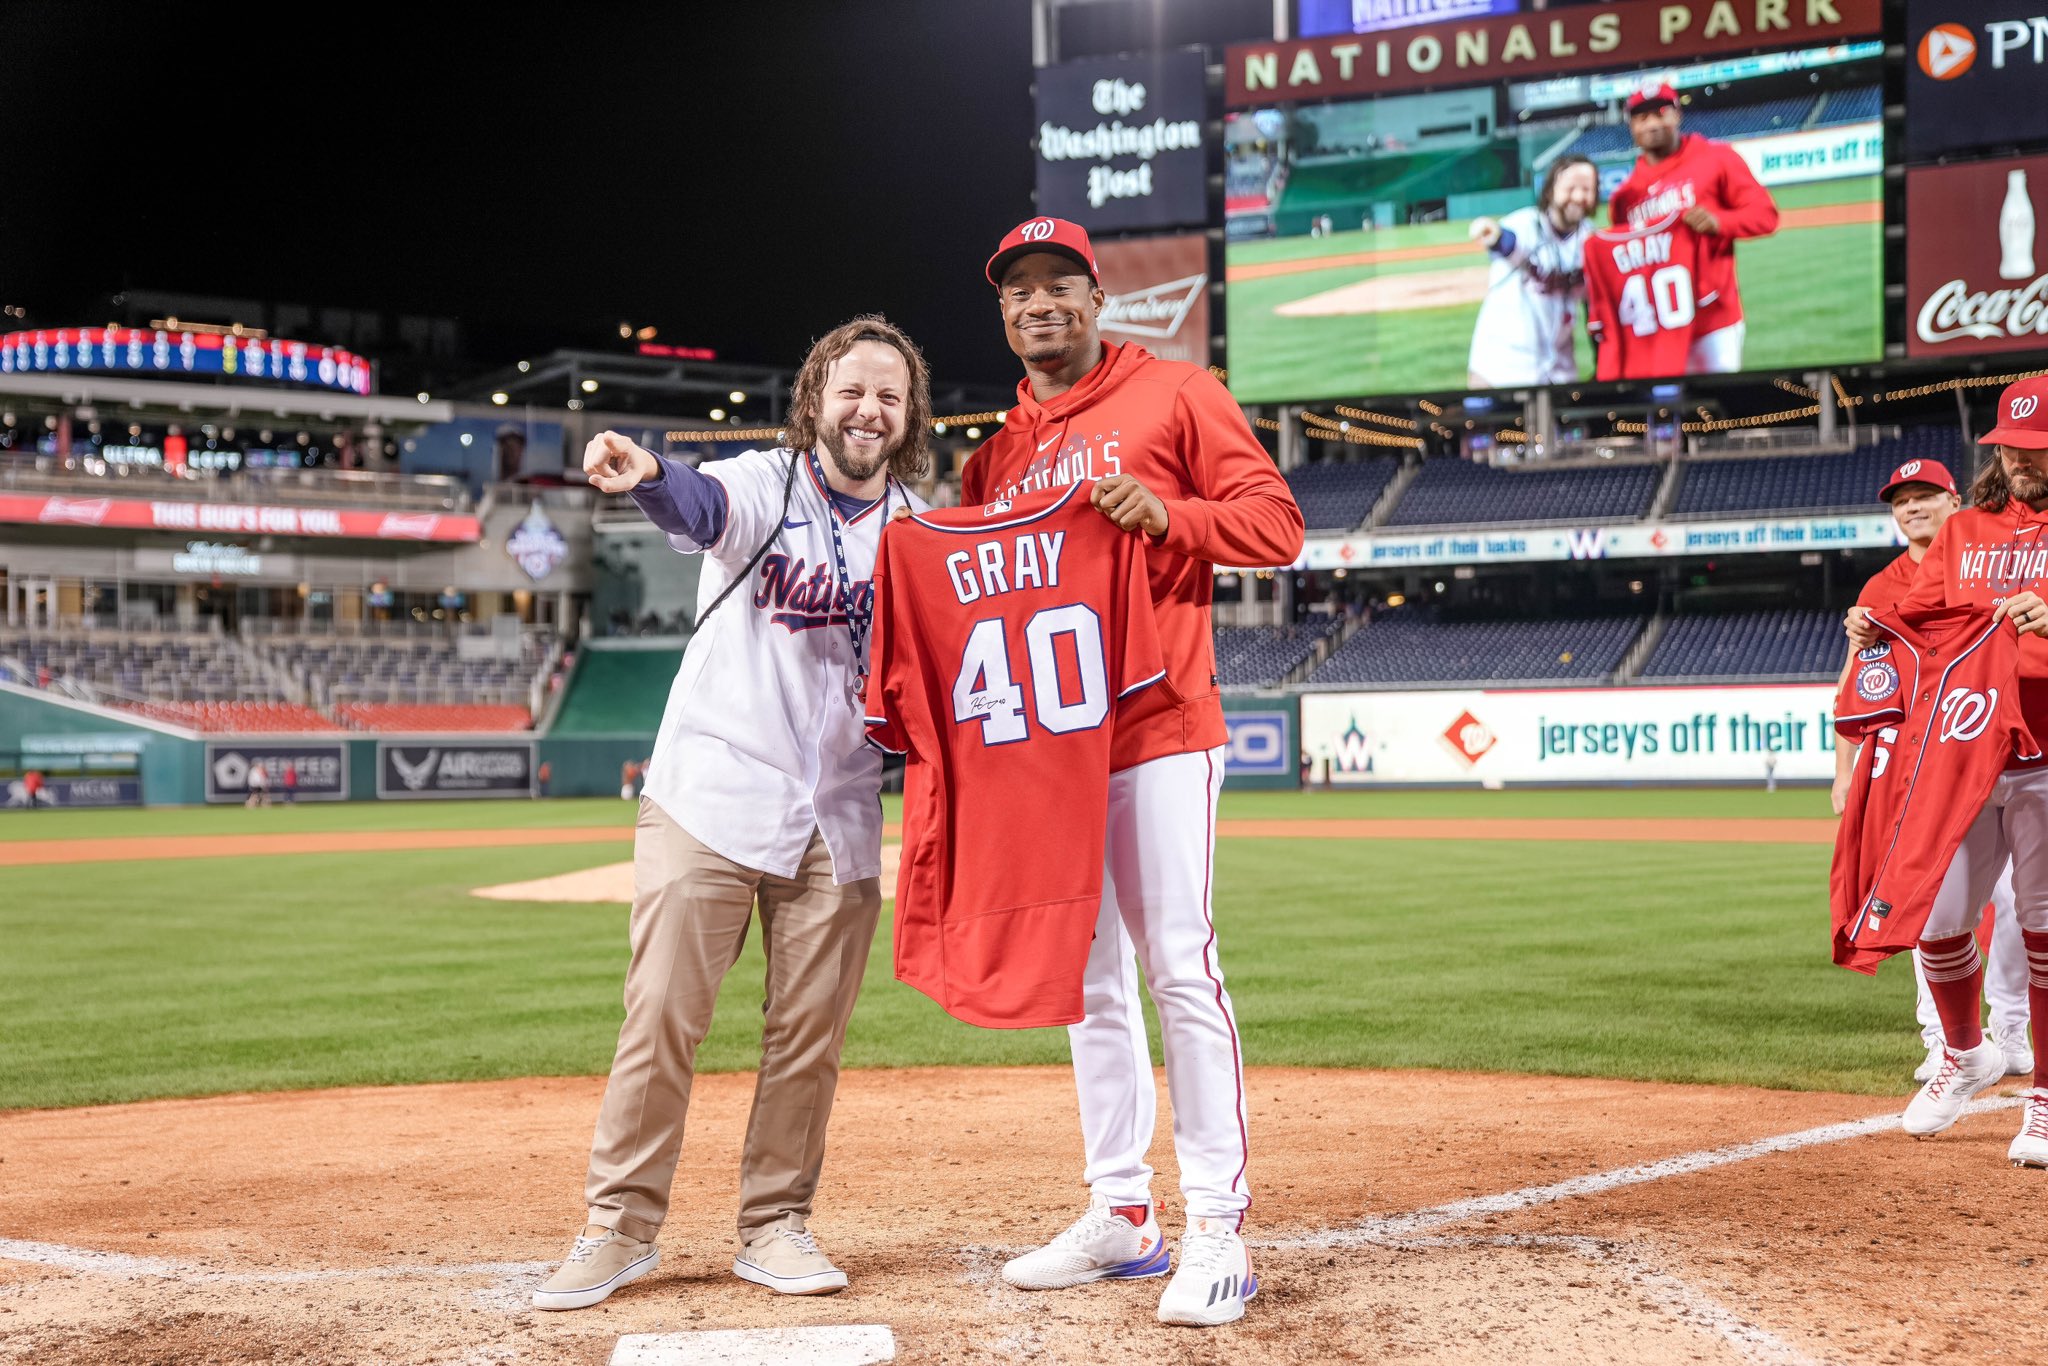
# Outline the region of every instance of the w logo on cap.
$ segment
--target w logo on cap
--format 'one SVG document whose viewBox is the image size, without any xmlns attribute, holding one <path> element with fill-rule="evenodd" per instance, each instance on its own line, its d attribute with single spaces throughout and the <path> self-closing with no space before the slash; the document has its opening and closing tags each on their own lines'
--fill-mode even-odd
<svg viewBox="0 0 2048 1366">
<path fill-rule="evenodd" d="M 1022 224 L 1017 231 L 1020 238 L 1026 241 L 1041 241 L 1049 239 L 1055 231 L 1055 225 L 1052 219 L 1043 218 Z"/>
<path fill-rule="evenodd" d="M 2017 421 L 2032 417 L 2038 409 L 2040 400 L 2037 394 L 2017 395 L 2010 403 L 2010 419 Z"/>
<path fill-rule="evenodd" d="M 1922 467 L 1922 461 L 1914 460 L 1906 463 L 1899 468 L 1895 477 L 1895 481 L 1900 480 L 1910 479 L 1918 474 Z"/>
</svg>

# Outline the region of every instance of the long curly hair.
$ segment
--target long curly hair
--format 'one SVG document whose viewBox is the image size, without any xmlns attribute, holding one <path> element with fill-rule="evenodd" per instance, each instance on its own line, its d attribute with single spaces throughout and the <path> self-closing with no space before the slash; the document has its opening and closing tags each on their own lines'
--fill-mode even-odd
<svg viewBox="0 0 2048 1366">
<path fill-rule="evenodd" d="M 814 343 L 801 366 L 792 389 L 784 439 L 789 449 L 802 452 L 819 444 L 818 420 L 825 383 L 832 366 L 860 342 L 874 342 L 893 347 L 905 360 L 910 379 L 902 442 L 890 457 L 889 472 L 900 482 L 921 478 L 929 469 L 932 416 L 928 367 L 922 353 L 911 339 L 879 314 L 860 315 L 825 334 Z"/>
<path fill-rule="evenodd" d="M 2009 479 L 2002 456 L 2002 448 L 1993 446 L 1989 459 L 1977 473 L 1969 488 L 1969 500 L 1978 509 L 1995 513 L 2003 510 L 2012 497 Z"/>
</svg>

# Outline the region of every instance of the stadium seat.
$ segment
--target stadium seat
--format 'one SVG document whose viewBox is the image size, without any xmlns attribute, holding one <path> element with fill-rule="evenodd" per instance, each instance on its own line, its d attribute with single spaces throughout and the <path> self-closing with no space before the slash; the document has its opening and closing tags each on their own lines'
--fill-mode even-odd
<svg viewBox="0 0 2048 1366">
<path fill-rule="evenodd" d="M 1905 428 L 1902 433 L 1846 454 L 1688 460 L 1672 515 L 1683 517 L 1782 511 L 1852 511 L 1881 509 L 1877 491 L 1898 466 L 1912 459 L 1935 460 L 1947 464 L 1961 486 L 1967 483 L 1971 465 L 1965 456 L 1960 428 L 1937 424 Z"/>
<path fill-rule="evenodd" d="M 406 704 L 345 703 L 334 707 L 335 717 L 353 728 L 366 731 L 456 732 L 511 732 L 529 730 L 532 719 L 526 708 L 520 705 Z"/>
<path fill-rule="evenodd" d="M 1840 614 L 1822 610 L 1785 610 L 1715 615 L 1681 616 L 1671 621 L 1642 670 L 1643 679 L 1805 679 L 1834 679 L 1842 663 L 1845 649 Z"/>
<path fill-rule="evenodd" d="M 1612 676 L 1646 623 L 1637 616 L 1583 619 L 1442 622 L 1432 608 L 1404 607 L 1385 612 L 1351 635 L 1309 678 L 1310 685 L 1379 687 L 1453 683 L 1487 684 L 1574 680 L 1598 682 Z"/>
<path fill-rule="evenodd" d="M 1218 675 L 1223 687 L 1276 687 L 1313 655 L 1318 644 L 1336 631 L 1342 620 L 1334 615 L 1315 614 L 1296 624 L 1282 627 L 1218 628 L 1213 634 Z"/>
<path fill-rule="evenodd" d="M 1503 468 L 1453 457 L 1428 460 L 1384 524 L 1389 527 L 1558 522 L 1590 523 L 1642 518 L 1651 506 L 1664 467 L 1651 465 L 1598 465 L 1551 469 Z"/>
<path fill-rule="evenodd" d="M 1381 457 L 1355 461 L 1329 460 L 1307 463 L 1287 473 L 1287 480 L 1300 506 L 1308 531 L 1350 531 L 1361 526 L 1401 465 L 1397 459 Z"/>
</svg>

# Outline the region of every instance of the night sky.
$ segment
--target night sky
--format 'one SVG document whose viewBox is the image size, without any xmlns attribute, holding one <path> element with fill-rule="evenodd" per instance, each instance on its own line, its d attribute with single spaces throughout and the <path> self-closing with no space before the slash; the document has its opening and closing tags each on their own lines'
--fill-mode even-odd
<svg viewBox="0 0 2048 1366">
<path fill-rule="evenodd" d="M 439 6 L 391 7 L 271 6 L 240 27 L 192 5 L 113 6 L 44 0 L 4 10 L 9 133 L 0 208 L 0 302 L 29 306 L 31 326 L 107 322 L 84 313 L 123 287 L 463 317 L 478 356 L 509 359 L 534 342 L 593 344 L 620 320 L 659 326 L 661 341 L 715 347 L 723 358 L 794 366 L 810 338 L 856 312 L 882 309 L 924 345 L 938 380 L 1007 384 L 1017 375 L 980 268 L 1002 233 L 1032 211 L 1030 9 L 1025 0 L 914 0 L 504 8 L 443 18 Z M 1138 0 L 1069 14 L 1068 54 L 1270 31 L 1271 0 Z"/>
</svg>

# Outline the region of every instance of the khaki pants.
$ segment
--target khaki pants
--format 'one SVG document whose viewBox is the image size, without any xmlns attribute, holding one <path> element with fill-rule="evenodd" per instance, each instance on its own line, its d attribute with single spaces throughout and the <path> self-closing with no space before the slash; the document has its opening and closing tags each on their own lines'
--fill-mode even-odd
<svg viewBox="0 0 2048 1366">
<path fill-rule="evenodd" d="M 858 992 L 879 915 L 879 878 L 835 886 L 831 856 L 816 832 L 795 877 L 784 879 L 736 864 L 708 849 L 643 796 L 638 817 L 624 1021 L 595 1133 L 586 1186 L 589 1222 L 652 1241 L 666 1214 L 683 1138 L 697 1048 L 709 1028 L 720 983 L 740 954 L 757 897 L 767 964 L 762 1058 L 742 1160 L 739 1230 L 742 1240 L 791 1213 L 809 1216 L 819 1176 L 845 1032 Z"/>
</svg>

